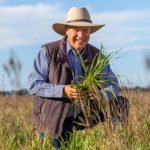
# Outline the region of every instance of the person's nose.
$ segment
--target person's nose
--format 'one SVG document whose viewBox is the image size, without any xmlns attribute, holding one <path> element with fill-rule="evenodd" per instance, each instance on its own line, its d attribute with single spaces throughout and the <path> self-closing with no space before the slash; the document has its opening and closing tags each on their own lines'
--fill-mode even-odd
<svg viewBox="0 0 150 150">
<path fill-rule="evenodd" d="M 84 35 L 83 31 L 78 31 L 78 35 L 79 37 L 83 37 Z"/>
</svg>

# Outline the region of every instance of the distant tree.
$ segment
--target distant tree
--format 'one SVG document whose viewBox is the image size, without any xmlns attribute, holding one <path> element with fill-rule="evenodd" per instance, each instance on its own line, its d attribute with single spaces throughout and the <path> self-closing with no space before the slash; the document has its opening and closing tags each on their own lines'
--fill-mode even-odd
<svg viewBox="0 0 150 150">
<path fill-rule="evenodd" d="M 146 67 L 149 71 L 150 69 L 150 55 L 146 55 L 145 57 L 145 61 Z"/>
<path fill-rule="evenodd" d="M 8 78 L 13 89 L 14 91 L 14 89 L 17 90 L 21 88 L 21 76 L 22 66 L 21 62 L 18 58 L 14 53 L 12 49 L 10 52 L 10 57 L 9 57 L 7 62 L 4 64 L 3 63 L 3 68 Z"/>
</svg>

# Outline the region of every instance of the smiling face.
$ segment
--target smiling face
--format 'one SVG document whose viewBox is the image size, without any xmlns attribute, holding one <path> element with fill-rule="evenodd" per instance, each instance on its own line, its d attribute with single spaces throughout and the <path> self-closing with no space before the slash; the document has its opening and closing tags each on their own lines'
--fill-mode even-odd
<svg viewBox="0 0 150 150">
<path fill-rule="evenodd" d="M 68 36 L 68 40 L 73 49 L 78 50 L 80 52 L 81 52 L 88 42 L 90 37 L 90 28 L 88 27 L 81 27 L 71 26 L 67 26 L 66 31 L 66 35 Z"/>
</svg>

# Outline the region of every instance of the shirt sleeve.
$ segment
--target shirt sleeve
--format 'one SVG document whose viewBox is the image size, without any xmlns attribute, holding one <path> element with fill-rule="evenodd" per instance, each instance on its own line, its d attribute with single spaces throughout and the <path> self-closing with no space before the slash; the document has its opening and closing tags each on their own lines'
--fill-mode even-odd
<svg viewBox="0 0 150 150">
<path fill-rule="evenodd" d="M 47 82 L 48 80 L 48 72 L 50 71 L 48 67 L 48 61 L 45 48 L 42 48 L 38 54 L 38 56 L 34 59 L 33 68 L 30 74 L 29 73 L 28 82 L 28 86 L 29 94 L 43 97 L 52 98 L 59 98 L 63 97 L 63 89 L 64 85 L 50 84 L 52 83 Z"/>
<path fill-rule="evenodd" d="M 109 63 L 102 71 L 100 74 L 100 75 L 102 78 L 104 82 L 102 85 L 103 88 L 100 90 L 100 93 L 104 101 L 105 100 L 110 101 L 119 94 L 120 90 L 120 89 L 117 76 L 115 75 L 111 69 Z"/>
</svg>

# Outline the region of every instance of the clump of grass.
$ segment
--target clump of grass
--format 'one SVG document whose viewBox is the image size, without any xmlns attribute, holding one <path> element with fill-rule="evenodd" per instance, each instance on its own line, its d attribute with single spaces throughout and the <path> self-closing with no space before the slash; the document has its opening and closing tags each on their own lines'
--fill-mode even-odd
<svg viewBox="0 0 150 150">
<path fill-rule="evenodd" d="M 81 61 L 84 73 L 84 76 L 81 76 L 81 82 L 77 83 L 77 84 L 73 82 L 72 81 L 72 85 L 76 87 L 76 88 L 81 90 L 84 91 L 89 89 L 94 86 L 94 87 L 98 87 L 102 88 L 102 84 L 108 82 L 105 80 L 103 80 L 104 76 L 108 75 L 106 74 L 100 74 L 105 67 L 109 64 L 110 60 L 112 60 L 114 53 L 106 54 L 105 50 L 103 46 L 101 46 L 101 48 L 97 54 L 92 61 L 91 65 L 89 70 L 86 70 L 86 66 L 80 54 L 79 54 Z"/>
<path fill-rule="evenodd" d="M 103 98 L 107 99 L 107 96 L 104 90 L 103 89 L 104 87 L 102 86 L 107 85 L 114 81 L 112 81 L 108 79 L 107 81 L 105 77 L 109 75 L 106 73 L 102 73 L 103 70 L 109 63 L 113 58 L 114 56 L 118 51 L 117 52 L 113 52 L 107 55 L 104 48 L 102 44 L 100 50 L 97 54 L 92 61 L 91 65 L 89 70 L 86 70 L 86 66 L 79 52 L 77 51 L 80 57 L 82 65 L 84 72 L 84 76 L 82 76 L 80 77 L 81 81 L 78 83 L 73 82 L 76 80 L 73 80 L 72 82 L 72 86 L 84 93 L 79 100 L 80 105 L 85 119 L 86 125 L 87 126 L 91 126 L 91 118 L 93 118 L 93 115 L 96 116 L 95 120 L 100 120 L 97 109 L 99 110 L 103 110 L 102 101 L 102 96 L 103 94 Z M 110 89 L 112 93 L 114 96 L 115 98 L 115 94 L 113 90 L 113 89 Z M 93 97 L 95 101 L 91 101 L 89 96 Z M 99 92 L 100 88 L 103 93 L 101 96 Z M 115 82 L 114 84 L 116 84 Z"/>
</svg>

